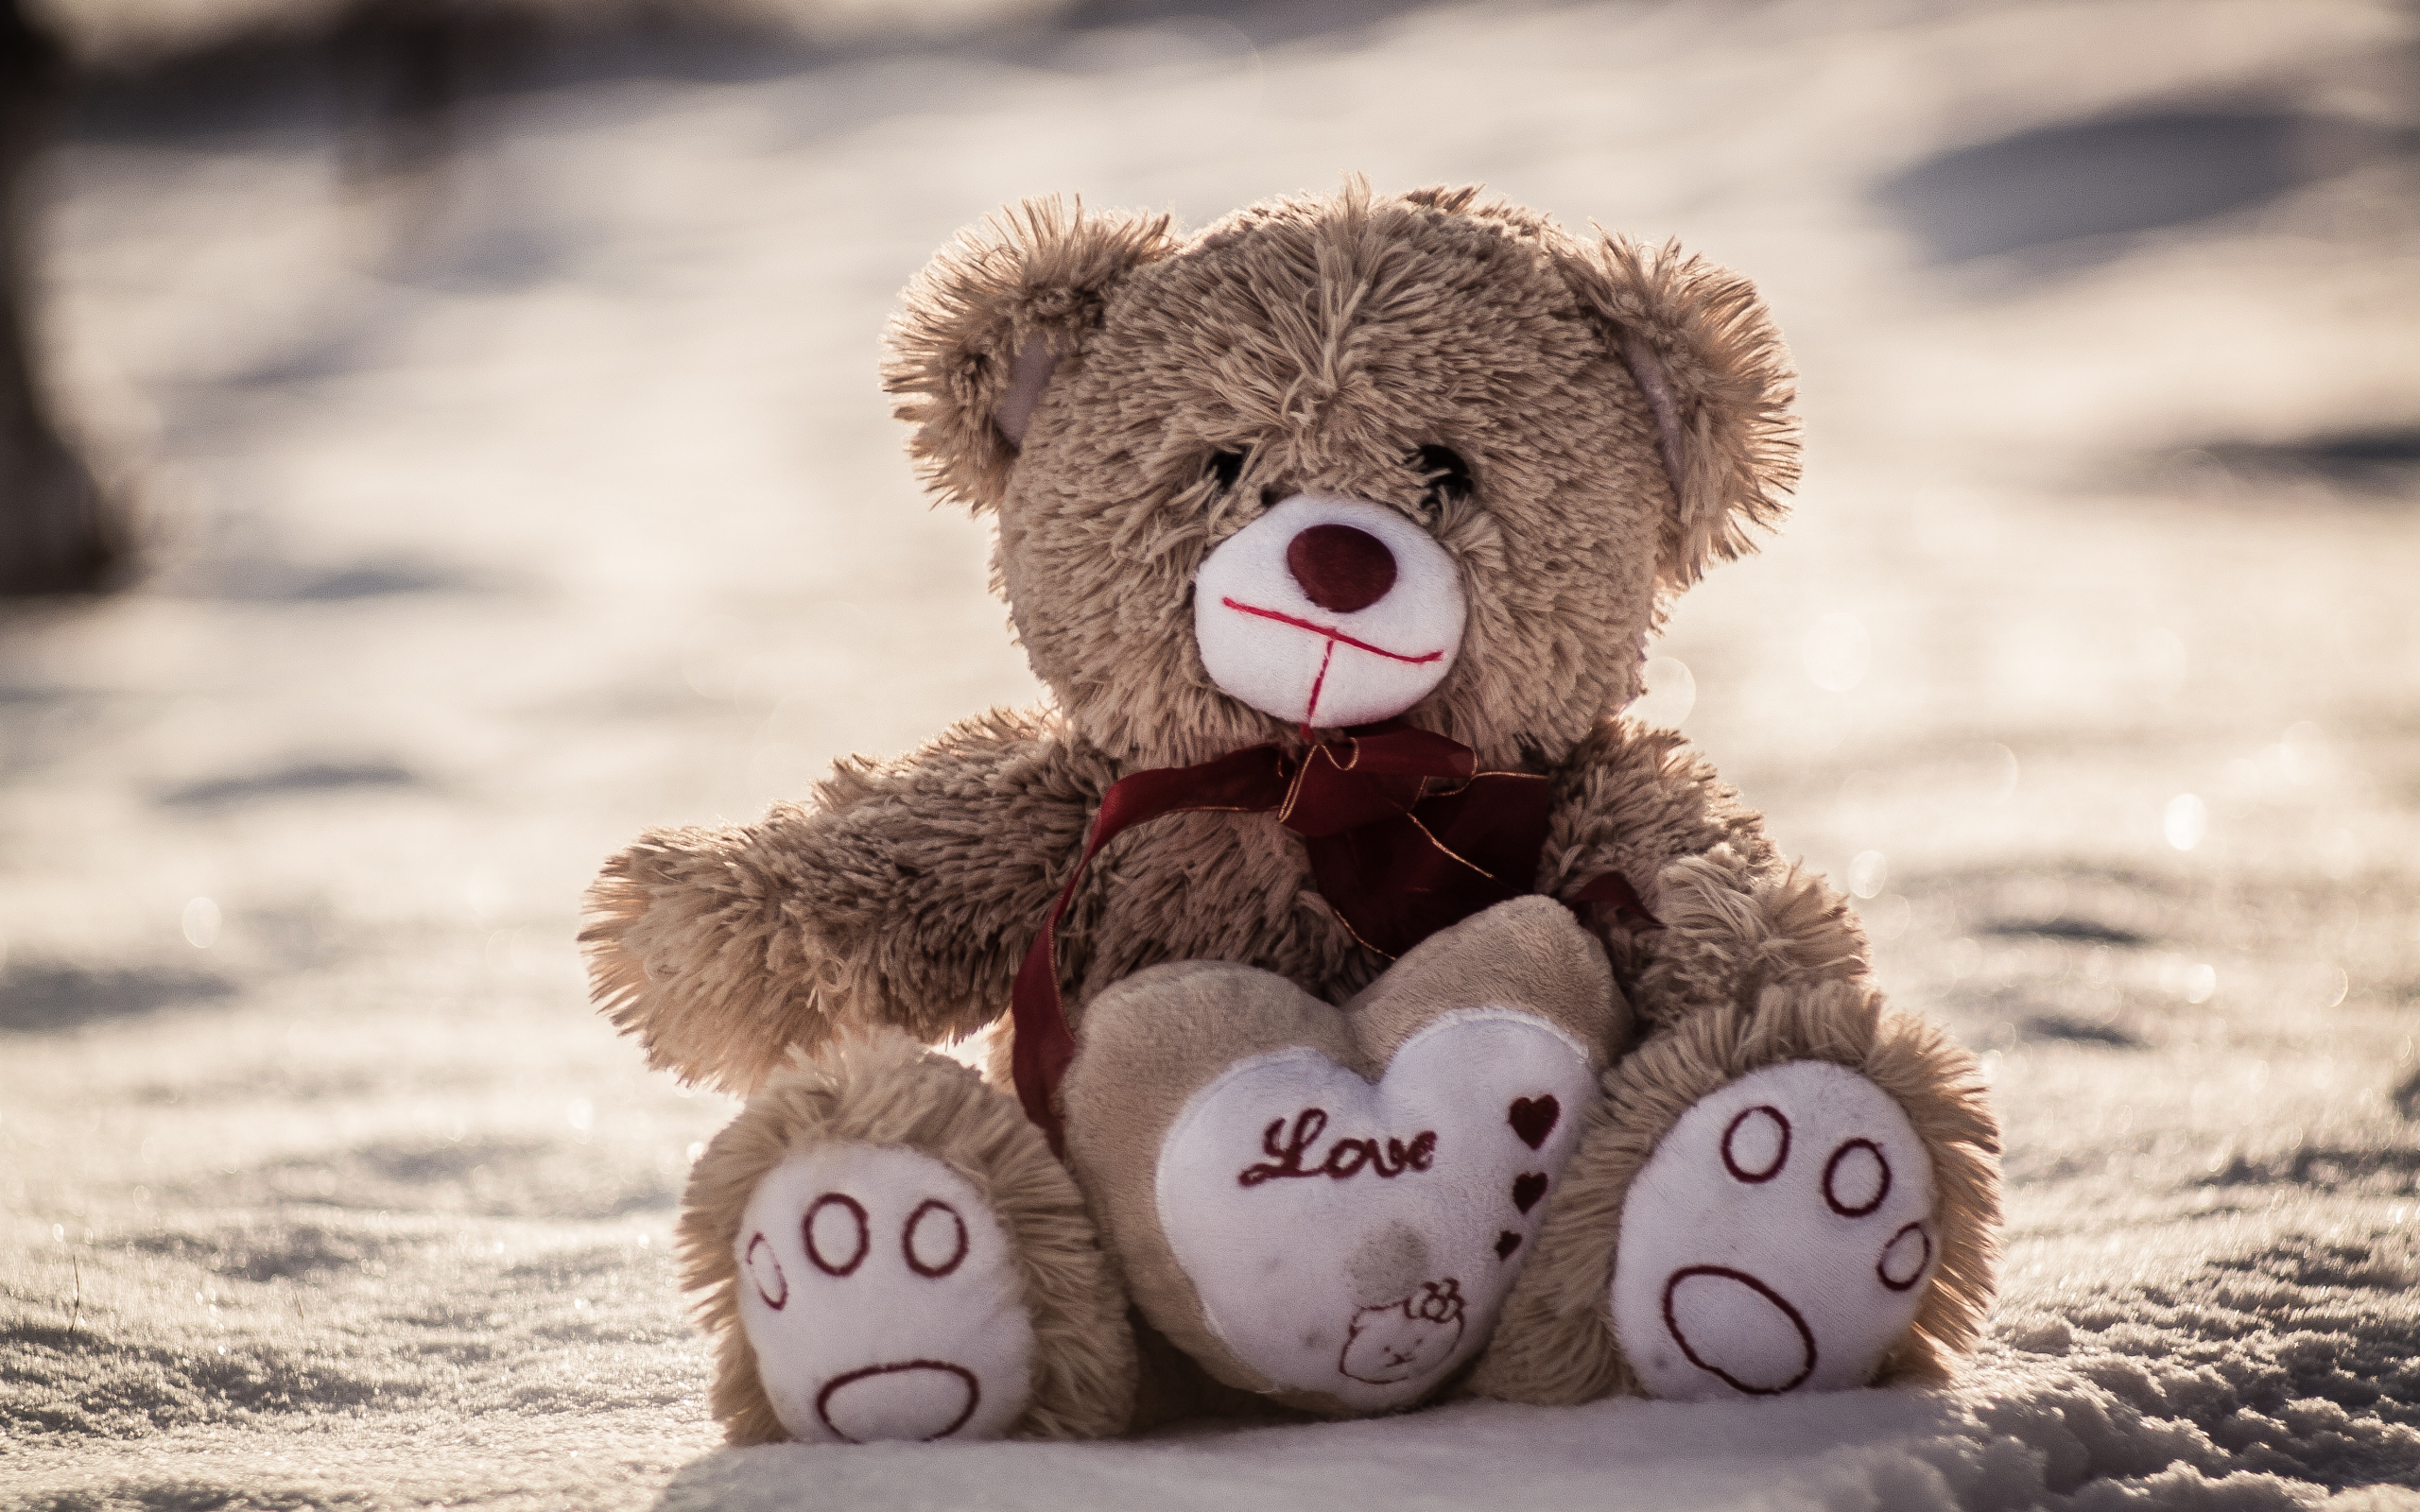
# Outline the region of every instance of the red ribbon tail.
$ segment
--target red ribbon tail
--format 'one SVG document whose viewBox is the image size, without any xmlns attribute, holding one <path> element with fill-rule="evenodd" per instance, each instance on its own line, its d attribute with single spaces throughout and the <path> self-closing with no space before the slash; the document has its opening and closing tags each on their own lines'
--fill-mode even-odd
<svg viewBox="0 0 2420 1512">
<path fill-rule="evenodd" d="M 1027 1117 L 1043 1132 L 1054 1156 L 1064 1157 L 1064 1131 L 1053 1093 L 1074 1058 L 1075 1043 L 1063 1012 L 1055 972 L 1055 923 L 1075 884 L 1072 878 L 1021 966 L 1012 991 L 1012 1018 L 1015 1035 L 1011 1054 L 1012 1078 Z"/>
<path fill-rule="evenodd" d="M 1064 1125 L 1056 1102 L 1056 1090 L 1075 1057 L 1076 1044 L 1065 1016 L 1055 963 L 1055 930 L 1093 856 L 1127 827 L 1177 812 L 1210 809 L 1258 813 L 1278 807 L 1288 784 L 1283 754 L 1275 745 L 1247 748 L 1193 767 L 1151 769 L 1119 780 L 1105 795 L 1083 850 L 1021 966 L 1013 984 L 1011 1010 L 1015 1038 L 1011 1055 L 1012 1078 L 1028 1118 L 1043 1131 L 1054 1154 L 1064 1158 Z"/>
</svg>

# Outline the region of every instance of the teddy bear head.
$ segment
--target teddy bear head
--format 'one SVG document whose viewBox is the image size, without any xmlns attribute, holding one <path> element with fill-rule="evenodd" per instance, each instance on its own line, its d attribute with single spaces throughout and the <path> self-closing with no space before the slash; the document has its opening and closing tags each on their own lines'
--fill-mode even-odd
<svg viewBox="0 0 2420 1512">
<path fill-rule="evenodd" d="M 1778 519 L 1797 454 L 1785 354 L 1750 284 L 1699 260 L 1599 232 L 1590 242 L 1472 187 L 1377 197 L 1356 182 L 1335 197 L 1287 198 L 1238 212 L 1184 239 L 1160 215 L 1104 215 L 1031 201 L 959 239 L 914 282 L 891 331 L 885 376 L 926 480 L 940 494 L 998 518 L 994 575 L 1032 665 L 1080 735 L 1134 765 L 1190 765 L 1248 745 L 1399 718 L 1473 746 L 1486 766 L 1545 769 L 1640 692 L 1645 642 L 1672 595 Z"/>
</svg>

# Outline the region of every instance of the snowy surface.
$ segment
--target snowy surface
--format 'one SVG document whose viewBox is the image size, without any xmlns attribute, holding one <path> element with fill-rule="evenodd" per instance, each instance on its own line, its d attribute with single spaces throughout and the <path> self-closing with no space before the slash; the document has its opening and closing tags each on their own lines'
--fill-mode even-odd
<svg viewBox="0 0 2420 1512">
<path fill-rule="evenodd" d="M 2411 466 L 2305 441 L 2420 427 L 2420 175 L 2411 152 L 2413 13 L 2353 1 L 1781 4 L 1331 10 L 1345 29 L 1305 27 L 1284 8 L 906 52 L 615 65 L 478 107 L 473 154 L 449 174 L 372 187 L 345 180 L 339 133 L 304 100 L 201 135 L 87 132 L 59 161 L 48 259 L 61 384 L 85 423 L 142 468 L 162 543 L 149 583 L 106 604 L 9 611 L 0 644 L 0 1507 L 1641 1507 L 2420 1505 L 2420 518 Z M 1651 697 L 1771 813 L 1783 844 L 1863 895 L 1889 986 L 1986 1052 L 2014 1179 L 2003 1299 L 1984 1356 L 1960 1387 L 1739 1405 L 1459 1406 L 1401 1419 L 1094 1445 L 719 1450 L 666 1252 L 684 1163 L 732 1108 L 652 1074 L 586 1010 L 571 936 L 579 887 L 643 824 L 748 818 L 846 751 L 895 752 L 968 711 L 1032 696 L 970 523 L 923 507 L 873 380 L 877 332 L 895 290 L 953 229 L 1027 192 L 1171 207 L 1190 222 L 1357 168 L 1386 187 L 1478 178 L 1533 205 L 1690 244 L 1759 278 L 1800 357 L 1813 444 L 1799 514 L 1758 559 L 1719 572 L 1674 617 Z M 2064 128 L 2222 109 L 2257 123 L 2209 186 L 2145 133 Z M 2026 248 L 2024 225 L 2101 234 Z"/>
</svg>

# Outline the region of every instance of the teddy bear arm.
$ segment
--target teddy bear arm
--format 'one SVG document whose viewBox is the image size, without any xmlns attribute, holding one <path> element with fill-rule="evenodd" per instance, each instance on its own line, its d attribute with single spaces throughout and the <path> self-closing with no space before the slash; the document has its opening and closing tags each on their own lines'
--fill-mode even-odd
<svg viewBox="0 0 2420 1512">
<path fill-rule="evenodd" d="M 808 802 L 777 804 L 761 822 L 720 829 L 654 830 L 610 861 L 591 891 L 585 931 L 594 996 L 618 1027 L 640 1038 L 653 1064 L 744 1095 L 798 1049 L 814 1050 L 841 1029 L 888 1024 L 929 1042 L 973 1032 L 1004 1011 L 1016 968 L 1039 926 L 1106 782 L 1047 728 L 1017 715 L 972 721 L 897 764 L 842 763 Z"/>
<path fill-rule="evenodd" d="M 1620 984 L 1646 1029 L 1668 1024 L 1713 1006 L 1747 1009 L 1768 987 L 1865 979 L 1869 971 L 1868 944 L 1847 901 L 1821 880 L 1782 860 L 1761 819 L 1678 735 L 1614 721 L 1599 726 L 1563 770 L 1542 869 L 1541 890 L 1568 900 L 1609 872 L 1629 882 L 1640 908 L 1599 902 L 1583 905 L 1583 917 L 1605 943 Z"/>
</svg>

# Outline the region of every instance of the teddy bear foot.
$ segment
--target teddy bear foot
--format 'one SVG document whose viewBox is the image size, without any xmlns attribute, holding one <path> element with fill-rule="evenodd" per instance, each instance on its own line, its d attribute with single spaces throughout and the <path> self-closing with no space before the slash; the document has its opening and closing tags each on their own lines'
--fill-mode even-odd
<svg viewBox="0 0 2420 1512">
<path fill-rule="evenodd" d="M 1134 1354 L 1121 1293 L 1105 1265 L 1074 1188 L 1014 1104 L 957 1065 L 897 1040 L 851 1049 L 776 1075 L 700 1160 L 686 1198 L 682 1235 L 690 1285 L 710 1287 L 705 1317 L 723 1333 L 714 1407 L 735 1441 L 877 1442 L 1106 1434 L 1122 1430 L 1133 1398 Z"/>
<path fill-rule="evenodd" d="M 1754 1072 L 1697 1102 L 1672 1126 L 1630 1188 L 1610 1293 L 1616 1335 L 1647 1394 L 1675 1400 L 1863 1387 L 1913 1319 L 1938 1257 L 1931 1162 L 1901 1107 L 1866 1078 L 1828 1061 L 1796 1061 Z"/>
<path fill-rule="evenodd" d="M 790 1155 L 762 1178 L 745 1211 L 735 1247 L 742 1275 L 737 1299 L 740 1322 L 774 1412 L 793 1439 L 855 1442 L 996 1437 L 1022 1411 L 1029 1395 L 1034 1332 L 1020 1297 L 1006 1231 L 978 1191 L 943 1162 L 913 1150 L 838 1143 Z"/>
<path fill-rule="evenodd" d="M 1807 988 L 1767 988 L 1752 1013 L 1705 1013 L 1658 1036 L 1616 1067 L 1495 1335 L 1466 1385 L 1473 1394 L 1544 1403 L 1575 1403 L 1623 1392 L 1686 1400 L 1852 1389 L 1887 1381 L 1941 1380 L 1975 1347 L 1991 1295 L 1992 1236 L 1998 1221 L 1997 1136 L 1973 1057 L 1924 1021 L 1886 1011 L 1870 986 L 1838 982 Z"/>
</svg>

